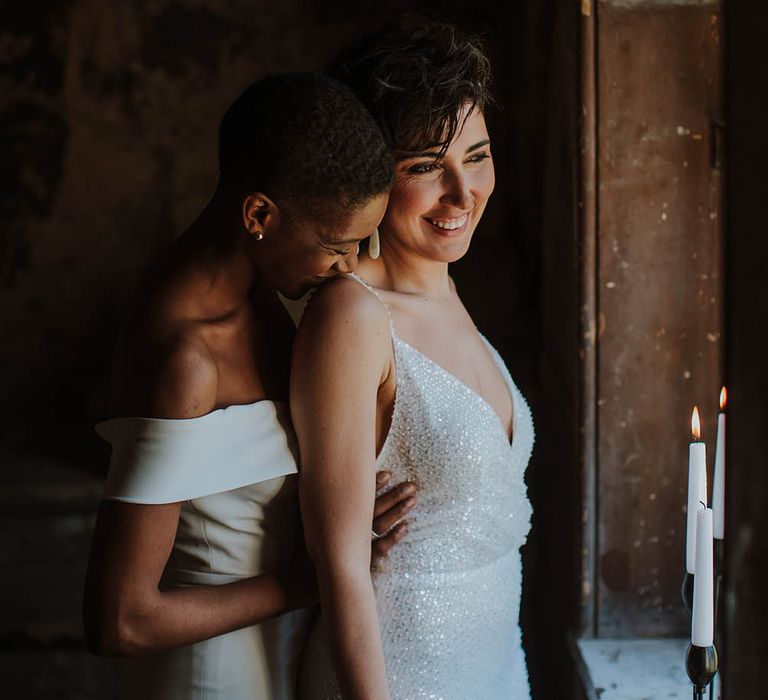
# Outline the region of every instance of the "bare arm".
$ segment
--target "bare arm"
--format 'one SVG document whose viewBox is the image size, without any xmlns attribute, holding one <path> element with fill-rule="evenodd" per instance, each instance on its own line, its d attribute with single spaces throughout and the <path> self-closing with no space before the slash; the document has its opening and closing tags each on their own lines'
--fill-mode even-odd
<svg viewBox="0 0 768 700">
<path fill-rule="evenodd" d="M 97 518 L 85 587 L 84 604 L 84 625 L 89 647 L 99 654 L 136 655 L 192 643 L 262 621 L 285 611 L 311 603 L 315 597 L 311 568 L 299 560 L 287 571 L 269 573 L 222 586 L 207 586 L 161 591 L 159 583 L 174 542 L 181 504 L 141 505 L 106 501 L 102 503 Z M 215 407 L 217 387 L 216 366 L 204 347 L 193 342 L 181 342 L 168 349 L 157 375 L 160 379 L 143 388 L 144 414 L 161 417 L 184 418 L 205 414 Z M 135 405 L 138 392 L 133 384 L 130 401 Z M 121 411 L 117 396 L 117 413 Z"/>
<path fill-rule="evenodd" d="M 331 646 L 345 700 L 388 700 L 389 694 L 370 570 L 370 525 L 374 507 L 375 483 L 375 432 L 378 389 L 389 372 L 391 357 L 387 312 L 375 298 L 353 282 L 339 280 L 317 293 L 303 319 L 295 345 L 291 381 L 291 407 L 302 459 L 300 494 L 307 547 L 316 567 L 322 610 L 328 622 Z"/>
<path fill-rule="evenodd" d="M 220 586 L 205 586 L 161 591 L 158 585 L 172 546 L 179 515 L 179 504 L 161 505 L 144 505 L 104 502 L 99 511 L 87 576 L 84 603 L 84 623 L 89 648 L 96 653 L 107 655 L 138 655 L 196 642 L 265 620 L 285 611 L 309 604 L 314 597 L 308 584 L 298 585 L 311 577 L 288 571 L 270 573 Z"/>
<path fill-rule="evenodd" d="M 299 556 L 284 569 L 220 586 L 203 586 L 160 591 L 159 583 L 173 545 L 179 518 L 180 504 L 142 505 L 107 501 L 102 503 L 97 518 L 85 587 L 83 612 L 86 637 L 90 650 L 103 655 L 139 655 L 193 643 L 260 622 L 280 614 L 316 602 L 317 594 L 313 568 L 302 547 Z M 183 343 L 167 350 L 164 361 L 156 369 L 155 378 L 143 386 L 127 377 L 124 388 L 118 387 L 114 409 L 117 414 L 137 414 L 171 418 L 183 418 L 206 414 L 215 407 L 217 387 L 217 368 L 203 346 Z M 399 484 L 377 500 L 374 524 L 378 532 L 385 532 L 412 507 L 410 500 L 415 489 L 412 484 Z M 403 523 L 373 544 L 375 556 L 384 556 L 406 532 Z M 379 486 L 387 483 L 390 475 L 380 474 Z M 138 372 L 143 380 L 150 372 Z"/>
</svg>

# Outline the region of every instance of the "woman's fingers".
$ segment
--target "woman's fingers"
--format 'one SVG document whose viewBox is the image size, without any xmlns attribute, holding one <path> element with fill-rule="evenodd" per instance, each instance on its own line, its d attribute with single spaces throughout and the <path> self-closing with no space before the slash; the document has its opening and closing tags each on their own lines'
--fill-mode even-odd
<svg viewBox="0 0 768 700">
<path fill-rule="evenodd" d="M 375 564 L 376 561 L 386 556 L 393 547 L 404 537 L 407 532 L 407 523 L 403 522 L 398 525 L 385 535 L 372 542 L 372 564 Z"/>
<path fill-rule="evenodd" d="M 389 530 L 399 523 L 416 504 L 416 496 L 409 496 L 402 500 L 398 500 L 396 504 L 381 515 L 373 519 L 372 527 L 373 531 L 379 535 L 383 535 L 389 532 Z"/>
<path fill-rule="evenodd" d="M 383 470 L 376 473 L 376 490 L 377 492 L 386 486 L 389 482 L 391 478 L 391 473 L 387 471 Z"/>
<path fill-rule="evenodd" d="M 380 536 L 372 541 L 372 559 L 374 563 L 379 559 L 386 556 L 389 552 L 405 535 L 407 531 L 407 523 L 400 522 L 403 518 L 416 504 L 417 485 L 412 482 L 402 482 L 391 489 L 377 496 L 374 508 L 374 517 L 372 523 L 372 532 Z M 389 472 L 379 472 L 376 476 L 377 491 L 383 488 L 389 483 L 391 476 Z"/>
<path fill-rule="evenodd" d="M 405 502 L 414 497 L 417 491 L 416 483 L 406 481 L 401 483 L 389 490 L 377 496 L 374 507 L 374 519 L 378 519 L 390 511 L 398 511 L 399 515 L 393 519 L 390 526 L 404 514 L 398 510 Z M 385 531 L 374 527 L 375 531 L 381 533 Z M 406 512 L 412 508 L 413 504 L 404 511 Z"/>
</svg>

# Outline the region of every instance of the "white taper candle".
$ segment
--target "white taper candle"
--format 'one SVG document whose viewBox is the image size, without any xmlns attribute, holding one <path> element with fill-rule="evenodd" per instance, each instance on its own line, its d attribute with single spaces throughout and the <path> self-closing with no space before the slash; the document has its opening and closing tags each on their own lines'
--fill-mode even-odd
<svg viewBox="0 0 768 700">
<path fill-rule="evenodd" d="M 696 545 L 697 509 L 700 502 L 707 503 L 706 452 L 705 442 L 692 442 L 689 448 L 689 459 L 687 515 L 686 552 L 686 569 L 690 575 L 694 573 Z"/>
<path fill-rule="evenodd" d="M 718 417 L 718 423 L 712 495 L 713 523 L 713 537 L 720 540 L 724 539 L 725 511 L 725 476 L 726 428 L 726 417 L 724 411 L 727 396 L 725 386 L 721 392 L 720 403 L 721 411 Z"/>
<path fill-rule="evenodd" d="M 713 510 L 700 505 L 697 511 L 696 549 L 691 636 L 692 645 L 700 647 L 712 647 L 714 635 L 714 603 L 713 599 L 714 587 L 713 554 Z"/>
</svg>

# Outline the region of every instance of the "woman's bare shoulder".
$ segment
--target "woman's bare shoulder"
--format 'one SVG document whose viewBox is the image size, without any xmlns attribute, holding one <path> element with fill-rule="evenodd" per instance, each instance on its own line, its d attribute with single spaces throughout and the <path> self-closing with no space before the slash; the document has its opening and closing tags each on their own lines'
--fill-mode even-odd
<svg viewBox="0 0 768 700">
<path fill-rule="evenodd" d="M 343 275 L 328 281 L 314 293 L 304 313 L 299 330 L 300 334 L 303 327 L 323 328 L 327 331 L 340 330 L 357 334 L 362 331 L 379 333 L 384 329 L 388 336 L 389 321 L 389 312 L 383 301 L 362 284 L 349 276 Z"/>
<path fill-rule="evenodd" d="M 119 343 L 114 359 L 110 393 L 110 414 L 115 415 L 128 415 L 163 418 L 189 418 L 206 414 L 215 408 L 218 389 L 218 370 L 214 357 L 200 335 L 190 328 L 179 328 L 164 334 L 148 333 L 128 338 Z"/>
</svg>

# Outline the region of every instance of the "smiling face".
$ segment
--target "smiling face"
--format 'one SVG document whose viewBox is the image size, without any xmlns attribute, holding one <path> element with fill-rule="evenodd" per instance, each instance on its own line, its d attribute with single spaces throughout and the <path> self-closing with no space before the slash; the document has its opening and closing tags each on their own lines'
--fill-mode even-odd
<svg viewBox="0 0 768 700">
<path fill-rule="evenodd" d="M 466 119 L 462 128 L 442 156 L 438 150 L 414 153 L 410 152 L 397 154 L 395 183 L 390 195 L 387 211 L 381 225 L 383 250 L 407 251 L 432 260 L 449 263 L 460 259 L 466 252 L 495 183 L 495 179 L 488 133 L 482 111 L 473 111 Z M 467 107 L 460 114 L 459 124 L 465 119 Z"/>
<path fill-rule="evenodd" d="M 372 198 L 362 205 L 351 210 L 345 217 L 334 223 L 313 219 L 288 220 L 274 209 L 262 226 L 263 239 L 253 243 L 259 255 L 254 259 L 260 271 L 273 287 L 290 299 L 298 299 L 313 287 L 320 285 L 325 280 L 341 273 L 354 271 L 358 263 L 357 252 L 359 242 L 370 236 L 381 220 L 387 205 L 387 193 Z"/>
</svg>

